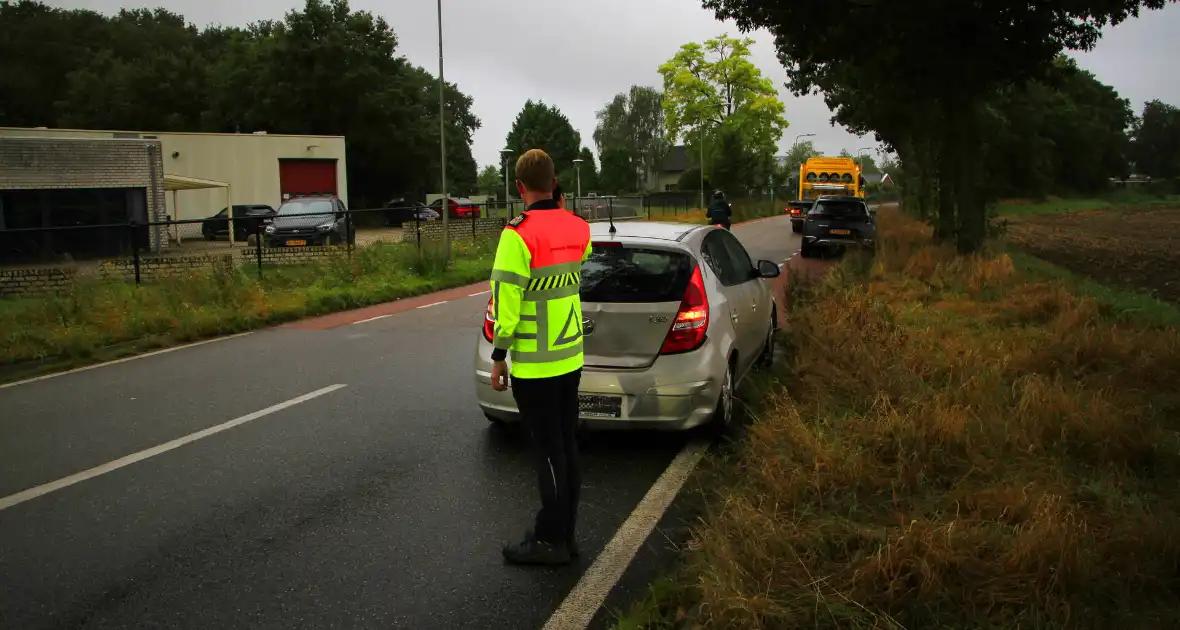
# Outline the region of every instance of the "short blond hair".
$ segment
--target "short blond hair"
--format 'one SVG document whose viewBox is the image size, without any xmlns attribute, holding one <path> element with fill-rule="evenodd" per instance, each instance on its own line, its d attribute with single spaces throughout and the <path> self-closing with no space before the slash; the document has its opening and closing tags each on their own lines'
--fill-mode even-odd
<svg viewBox="0 0 1180 630">
<path fill-rule="evenodd" d="M 532 192 L 543 193 L 552 192 L 556 176 L 554 163 L 552 159 L 545 151 L 538 149 L 531 149 L 520 156 L 516 163 L 515 170 L 516 179 L 521 182 L 525 189 Z"/>
</svg>

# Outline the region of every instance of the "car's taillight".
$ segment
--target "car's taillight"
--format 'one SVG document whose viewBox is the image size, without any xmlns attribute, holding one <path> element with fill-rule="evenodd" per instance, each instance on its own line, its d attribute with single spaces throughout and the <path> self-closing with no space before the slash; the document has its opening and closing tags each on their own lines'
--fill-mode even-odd
<svg viewBox="0 0 1180 630">
<path fill-rule="evenodd" d="M 493 299 L 490 298 L 487 307 L 485 314 L 485 318 L 483 326 L 483 336 L 489 343 L 494 341 L 494 329 L 495 323 L 493 305 Z"/>
<path fill-rule="evenodd" d="M 698 265 L 694 270 L 671 328 L 668 333 L 660 352 L 662 354 L 674 354 L 692 351 L 700 347 L 705 339 L 709 321 L 709 306 L 702 275 Z"/>
</svg>

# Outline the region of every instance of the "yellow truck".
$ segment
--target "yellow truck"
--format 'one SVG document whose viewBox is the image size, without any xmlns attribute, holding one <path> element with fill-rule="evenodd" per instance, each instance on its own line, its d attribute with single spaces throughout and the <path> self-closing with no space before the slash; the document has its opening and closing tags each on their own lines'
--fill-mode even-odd
<svg viewBox="0 0 1180 630">
<path fill-rule="evenodd" d="M 797 199 L 789 202 L 786 211 L 790 216 L 793 232 L 798 233 L 802 232 L 804 219 L 818 196 L 827 195 L 865 197 L 865 181 L 862 176 L 860 166 L 850 157 L 812 157 L 800 166 L 798 182 Z"/>
</svg>

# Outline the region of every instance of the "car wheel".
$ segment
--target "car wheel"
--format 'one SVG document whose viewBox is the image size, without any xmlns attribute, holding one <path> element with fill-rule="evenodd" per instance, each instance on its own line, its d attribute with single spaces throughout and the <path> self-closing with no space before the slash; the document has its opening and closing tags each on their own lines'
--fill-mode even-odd
<svg viewBox="0 0 1180 630">
<path fill-rule="evenodd" d="M 735 361 L 731 358 L 728 364 L 717 406 L 713 416 L 713 428 L 716 433 L 723 434 L 729 430 L 733 423 L 734 411 L 735 367 Z"/>
<path fill-rule="evenodd" d="M 775 338 L 777 330 L 777 318 L 775 309 L 772 308 L 770 323 L 769 328 L 762 353 L 759 359 L 759 365 L 764 368 L 769 368 L 773 365 L 775 357 L 775 349 L 776 347 Z"/>
<path fill-rule="evenodd" d="M 808 243 L 804 242 L 801 245 L 799 252 L 803 258 L 812 258 L 814 254 L 813 250 Z"/>
<path fill-rule="evenodd" d="M 803 231 L 803 227 L 802 222 L 792 221 L 792 233 L 800 233 Z"/>
</svg>

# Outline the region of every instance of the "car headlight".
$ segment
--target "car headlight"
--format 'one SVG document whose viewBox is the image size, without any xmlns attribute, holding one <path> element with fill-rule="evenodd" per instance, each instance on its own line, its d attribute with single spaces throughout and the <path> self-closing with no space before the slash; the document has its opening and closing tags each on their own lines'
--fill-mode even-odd
<svg viewBox="0 0 1180 630">
<path fill-rule="evenodd" d="M 275 226 L 273 225 L 267 225 L 265 228 L 265 233 L 270 234 L 274 234 L 276 230 Z"/>
<path fill-rule="evenodd" d="M 317 230 L 323 232 L 327 232 L 333 229 L 335 223 L 326 223 L 321 225 L 317 226 Z"/>
</svg>

